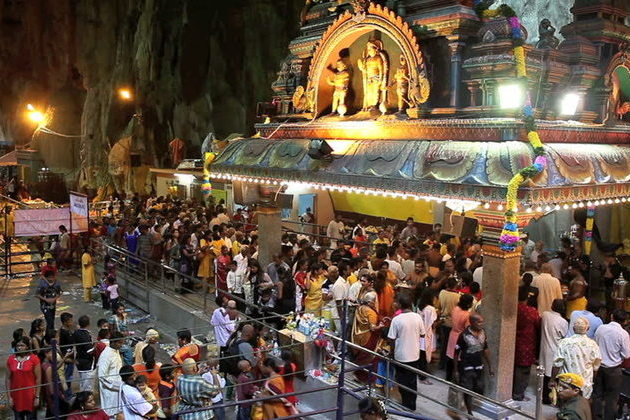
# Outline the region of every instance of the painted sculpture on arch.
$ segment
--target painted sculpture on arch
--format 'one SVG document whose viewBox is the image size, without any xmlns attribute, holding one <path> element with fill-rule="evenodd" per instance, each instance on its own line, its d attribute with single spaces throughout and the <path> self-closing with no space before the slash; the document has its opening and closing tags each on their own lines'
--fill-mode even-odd
<svg viewBox="0 0 630 420">
<path fill-rule="evenodd" d="M 329 78 L 327 81 L 329 85 L 334 86 L 332 102 L 332 114 L 337 113 L 341 116 L 345 115 L 347 111 L 346 98 L 350 82 L 350 73 L 346 64 L 342 59 L 336 61 L 335 69 L 331 68 L 334 74 L 333 78 Z"/>
<path fill-rule="evenodd" d="M 386 53 L 383 49 L 383 43 L 379 40 L 371 40 L 367 42 L 365 51 L 363 53 L 363 57 L 358 60 L 358 65 L 359 69 L 362 73 L 363 89 L 363 111 L 379 110 L 383 115 L 387 110 L 386 104 L 387 98 L 387 88 L 389 64 Z"/>
<path fill-rule="evenodd" d="M 396 85 L 398 112 L 401 113 L 408 107 L 409 103 L 409 84 L 410 80 L 409 71 L 406 58 L 405 58 L 404 54 L 400 54 L 400 64 L 394 76 L 394 81 Z"/>
</svg>

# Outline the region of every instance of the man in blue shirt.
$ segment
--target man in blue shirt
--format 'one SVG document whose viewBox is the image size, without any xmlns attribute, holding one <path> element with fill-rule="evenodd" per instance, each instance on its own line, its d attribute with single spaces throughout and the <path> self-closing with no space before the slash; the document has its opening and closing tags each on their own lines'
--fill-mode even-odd
<svg viewBox="0 0 630 420">
<path fill-rule="evenodd" d="M 597 300 L 592 298 L 588 301 L 586 310 L 577 310 L 572 312 L 568 329 L 567 337 L 574 335 L 573 326 L 577 318 L 584 317 L 589 321 L 589 328 L 586 335 L 593 340 L 597 328 L 603 324 L 603 322 L 599 315 L 604 306 Z"/>
</svg>

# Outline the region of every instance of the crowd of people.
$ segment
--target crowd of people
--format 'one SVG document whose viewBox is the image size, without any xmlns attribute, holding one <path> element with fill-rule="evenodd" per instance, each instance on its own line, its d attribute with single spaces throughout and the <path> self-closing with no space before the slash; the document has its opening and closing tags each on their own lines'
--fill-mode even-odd
<svg viewBox="0 0 630 420">
<path fill-rule="evenodd" d="M 240 209 L 229 215 L 222 203 L 214 207 L 153 196 L 143 201 L 136 196 L 127 203 L 113 200 L 101 223 L 91 224 L 91 235 L 125 248 L 142 258 L 172 267 L 175 287 L 181 294 L 216 285 L 218 307 L 211 320 L 221 357 L 232 356 L 239 361 L 218 368 L 237 388 L 237 397 L 249 399 L 261 390 L 247 384 L 266 376 L 266 392 L 281 393 L 293 390 L 281 372 L 293 371 L 291 358 L 262 357 L 256 324 L 238 322 L 239 312 L 253 318 L 264 316 L 273 327 L 283 327 L 283 316 L 269 318 L 268 314 L 312 314 L 327 320 L 327 328 L 341 335 L 341 318 L 345 315 L 347 337 L 352 342 L 351 357 L 356 364 L 373 368 L 356 372 L 357 379 L 381 387 L 393 384 L 389 377 L 399 384 L 402 405 L 415 411 L 418 381 L 428 387 L 433 383 L 423 374 L 443 370 L 447 380 L 482 394 L 487 377 L 493 375 L 483 317 L 483 257 L 480 239 L 444 235 L 439 224 L 425 232 L 410 217 L 402 229 L 391 226 L 369 234 L 366 219 L 349 227 L 339 215 L 328 224 L 324 240 L 306 233 L 288 232 L 283 235 L 280 250 L 265 267 L 258 260 L 257 211 Z M 601 305 L 588 282 L 590 261 L 580 253 L 580 244 L 567 239 L 559 253 L 550 253 L 524 235 L 517 315 L 513 400 L 527 400 L 525 393 L 533 364 L 541 364 L 545 370 L 545 402 L 559 405 L 558 417 L 574 411 L 579 419 L 597 418 L 614 419 L 621 386 L 621 368 L 630 356 L 630 342 L 627 331 L 627 312 L 613 308 L 609 287 L 624 269 L 612 255 L 607 257 L 602 273 L 606 303 Z M 49 331 L 54 317 L 54 301 L 61 291 L 52 274 L 43 273 L 39 298 Z M 471 398 L 450 389 L 449 405 L 472 414 Z M 115 275 L 105 274 L 101 292 L 104 305 L 113 303 L 111 286 L 115 284 Z M 294 411 L 296 405 L 290 400 L 278 399 L 276 415 Z M 195 353 L 190 363 L 180 356 L 175 368 L 192 373 Z M 220 377 L 202 384 L 215 399 Z M 239 405 L 239 418 L 248 418 L 258 405 L 242 409 Z M 82 259 L 84 271 L 92 262 L 87 251 Z M 387 371 L 386 357 L 394 360 L 392 373 Z M 117 361 L 110 370 L 124 376 Z M 202 387 L 200 380 L 191 380 L 190 387 Z M 85 289 L 93 287 L 93 281 L 84 280 Z M 459 416 L 455 410 L 448 411 L 453 418 Z M 114 331 L 121 332 L 113 318 Z M 546 398 L 555 394 L 556 402 Z"/>
</svg>

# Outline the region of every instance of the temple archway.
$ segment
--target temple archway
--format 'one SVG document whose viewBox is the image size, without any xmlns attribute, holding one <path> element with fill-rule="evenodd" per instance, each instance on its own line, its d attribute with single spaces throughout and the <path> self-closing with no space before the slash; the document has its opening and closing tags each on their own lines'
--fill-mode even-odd
<svg viewBox="0 0 630 420">
<path fill-rule="evenodd" d="M 355 13 L 347 11 L 338 17 L 327 29 L 314 53 L 309 72 L 307 91 L 313 91 L 313 110 L 317 116 L 331 108 L 333 88 L 326 81 L 334 74 L 329 69 L 340 58 L 351 66 L 352 77 L 350 94 L 347 102 L 352 113 L 359 109 L 363 94 L 361 83 L 361 75 L 356 63 L 363 53 L 368 40 L 377 39 L 381 41 L 388 57 L 389 65 L 388 108 L 394 108 L 396 103 L 395 86 L 391 81 L 394 73 L 399 65 L 400 56 L 403 55 L 408 64 L 410 83 L 410 92 L 414 108 L 426 101 L 429 95 L 429 88 L 423 56 L 416 38 L 408 24 L 393 12 L 383 6 L 370 3 L 366 10 L 360 10 Z"/>
</svg>

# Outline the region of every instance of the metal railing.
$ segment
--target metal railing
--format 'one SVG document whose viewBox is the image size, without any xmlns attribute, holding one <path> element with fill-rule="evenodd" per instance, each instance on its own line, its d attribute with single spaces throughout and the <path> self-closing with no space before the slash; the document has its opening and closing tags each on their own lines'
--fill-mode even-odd
<svg viewBox="0 0 630 420">
<path fill-rule="evenodd" d="M 376 352 L 357 345 L 331 333 L 325 333 L 329 339 L 342 343 L 346 346 L 356 350 L 370 354 L 378 360 L 385 360 L 387 376 L 381 375 L 375 372 L 370 371 L 370 374 L 385 381 L 384 390 L 386 398 L 390 399 L 389 393 L 391 385 L 395 385 L 428 400 L 452 410 L 463 416 L 474 418 L 468 414 L 446 403 L 421 392 L 416 390 L 411 389 L 393 380 L 388 376 L 391 371 L 391 366 L 396 366 L 414 373 L 419 376 L 428 378 L 436 382 L 446 386 L 456 391 L 500 408 L 512 414 L 517 414 L 526 418 L 534 420 L 542 418 L 542 394 L 543 390 L 544 368 L 539 365 L 536 370 L 537 383 L 536 396 L 536 407 L 534 415 L 499 401 L 475 392 L 422 370 L 408 366 L 390 357 L 386 357 Z M 349 363 L 355 367 L 359 367 L 356 363 L 345 361 L 341 363 Z M 338 358 L 344 360 L 343 352 Z"/>
</svg>

